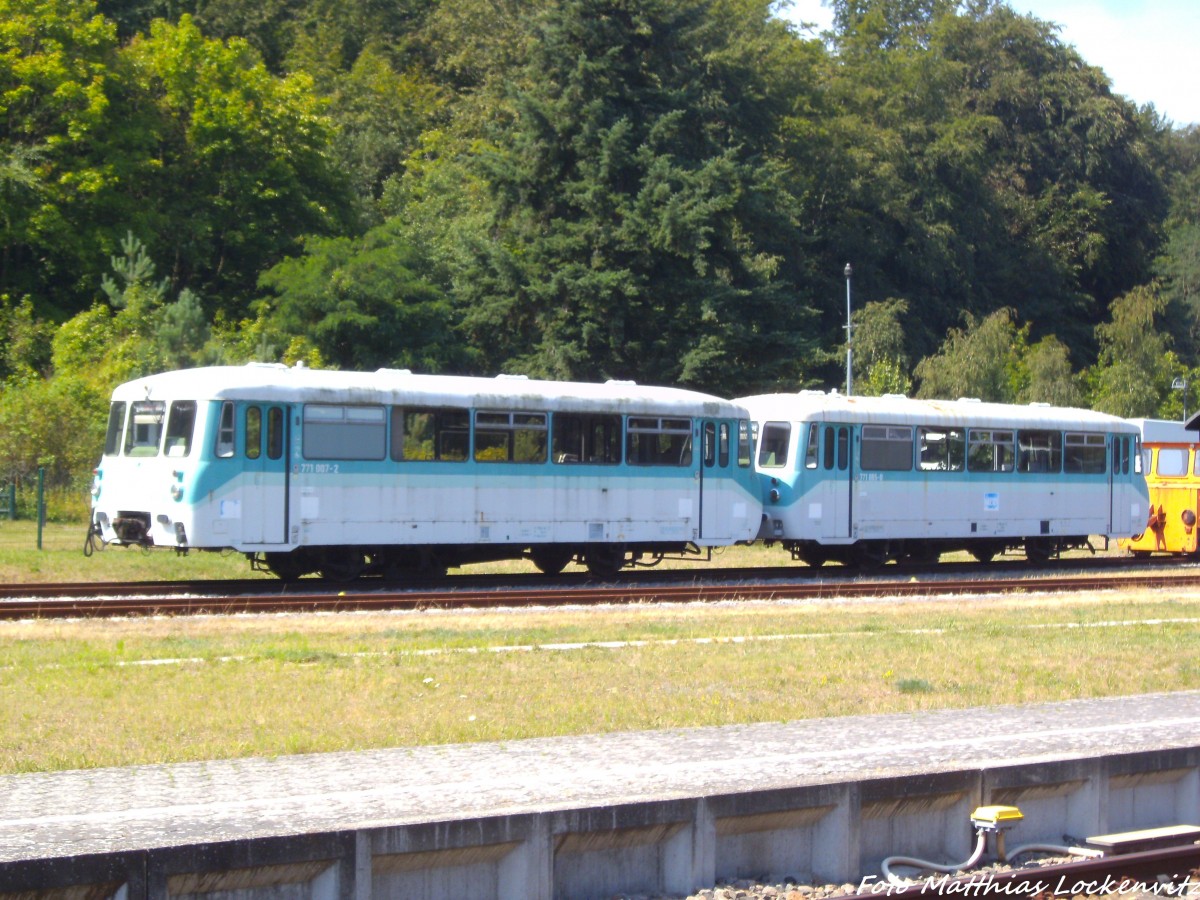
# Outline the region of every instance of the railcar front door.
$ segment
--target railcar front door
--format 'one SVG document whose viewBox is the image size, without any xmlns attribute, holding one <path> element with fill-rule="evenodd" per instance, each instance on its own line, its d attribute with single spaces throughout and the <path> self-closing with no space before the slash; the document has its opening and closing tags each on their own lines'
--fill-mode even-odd
<svg viewBox="0 0 1200 900">
<path fill-rule="evenodd" d="M 288 467 L 288 407 L 276 405 L 247 404 L 243 412 L 244 458 L 244 486 L 242 508 L 244 544 L 285 544 L 288 537 L 290 471 Z"/>
</svg>

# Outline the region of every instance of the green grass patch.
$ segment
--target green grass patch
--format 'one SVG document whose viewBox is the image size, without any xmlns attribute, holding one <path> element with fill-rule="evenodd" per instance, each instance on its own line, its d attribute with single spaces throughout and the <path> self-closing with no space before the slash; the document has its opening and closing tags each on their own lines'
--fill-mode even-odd
<svg viewBox="0 0 1200 900">
<path fill-rule="evenodd" d="M 805 604 L 760 603 L 595 609 L 251 616 L 0 623 L 0 773 L 491 740 L 623 730 L 715 725 L 1105 696 L 1200 688 L 1194 649 L 1200 636 L 1200 596 L 1112 595 L 1091 598 L 1035 597 L 894 604 L 876 601 Z"/>
</svg>

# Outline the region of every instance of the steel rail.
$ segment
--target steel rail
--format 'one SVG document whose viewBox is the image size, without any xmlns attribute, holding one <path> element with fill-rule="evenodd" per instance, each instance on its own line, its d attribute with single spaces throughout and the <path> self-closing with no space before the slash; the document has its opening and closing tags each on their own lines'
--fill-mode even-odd
<svg viewBox="0 0 1200 900">
<path fill-rule="evenodd" d="M 1195 589 L 1200 587 L 1200 574 L 1171 575 L 1151 574 L 997 578 L 827 581 L 772 579 L 721 581 L 709 579 L 681 584 L 591 584 L 458 589 L 450 585 L 408 591 L 357 584 L 353 588 L 312 582 L 319 590 L 310 589 L 303 581 L 263 592 L 261 581 L 243 593 L 182 593 L 179 584 L 139 585 L 124 593 L 120 586 L 99 584 L 86 586 L 71 585 L 71 594 L 60 594 L 54 585 L 35 595 L 0 600 L 0 619 L 358 611 L 402 609 L 585 605 L 603 603 L 685 603 L 777 599 L 815 600 L 896 597 L 1102 591 L 1121 589 Z"/>
</svg>

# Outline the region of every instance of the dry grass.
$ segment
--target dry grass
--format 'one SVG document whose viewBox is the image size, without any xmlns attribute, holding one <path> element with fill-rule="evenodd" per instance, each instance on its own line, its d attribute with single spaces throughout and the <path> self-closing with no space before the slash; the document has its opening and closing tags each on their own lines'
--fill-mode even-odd
<svg viewBox="0 0 1200 900">
<path fill-rule="evenodd" d="M 0 772 L 9 772 L 485 740 L 619 730 L 712 725 L 1200 688 L 1200 595 L 1106 594 L 1088 598 L 1033 596 L 918 602 L 757 603 L 558 610 L 395 613 L 0 623 Z"/>
</svg>

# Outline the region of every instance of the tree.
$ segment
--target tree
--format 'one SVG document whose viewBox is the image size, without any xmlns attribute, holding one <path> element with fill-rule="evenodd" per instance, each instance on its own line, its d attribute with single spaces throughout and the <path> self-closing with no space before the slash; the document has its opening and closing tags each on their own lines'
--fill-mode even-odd
<svg viewBox="0 0 1200 900">
<path fill-rule="evenodd" d="M 1013 402 L 1016 398 L 1015 385 L 1023 341 L 1023 332 L 1014 325 L 1012 309 L 1003 309 L 983 319 L 978 319 L 964 312 L 965 329 L 950 329 L 939 353 L 922 360 L 916 367 L 916 375 L 920 383 L 918 397 L 949 399 L 970 397 L 997 402 Z"/>
<path fill-rule="evenodd" d="M 0 380 L 18 384 L 27 383 L 45 372 L 49 368 L 51 338 L 54 330 L 51 324 L 37 318 L 31 301 L 27 298 L 15 304 L 7 295 L 0 295 Z"/>
<path fill-rule="evenodd" d="M 717 14 L 719 5 L 702 0 L 570 0 L 550 8 L 536 21 L 540 36 L 516 94 L 517 122 L 498 136 L 485 173 L 497 205 L 491 233 L 464 275 L 458 300 L 471 341 L 484 349 L 490 366 L 568 378 L 624 377 L 693 384 L 728 393 L 760 380 L 793 377 L 804 368 L 803 310 L 793 299 L 795 290 L 775 276 L 780 262 L 770 251 L 774 233 L 791 230 L 784 188 L 762 152 L 771 135 L 761 132 L 761 112 L 737 105 L 742 90 L 751 96 L 762 91 L 733 48 L 732 35 L 747 27 Z M 767 28 L 767 6 L 759 4 L 759 27 Z"/>
<path fill-rule="evenodd" d="M 332 233 L 349 227 L 349 196 L 343 175 L 334 169 L 329 152 L 334 133 L 307 76 L 272 77 L 246 42 L 236 38 L 224 43 L 205 39 L 191 18 L 184 15 L 176 26 L 156 20 L 149 37 L 134 39 L 122 57 L 136 91 L 129 117 L 138 122 L 142 145 L 148 149 L 134 179 L 129 180 L 130 199 L 144 206 L 136 231 L 148 236 L 150 253 L 167 262 L 166 274 L 175 285 L 188 286 L 226 311 L 242 311 L 253 296 L 258 273 L 299 248 L 302 235 Z"/>
<path fill-rule="evenodd" d="M 871 302 L 853 313 L 853 366 L 865 376 L 855 377 L 854 388 L 856 393 L 871 396 L 878 396 L 891 393 L 908 395 L 913 385 L 907 374 L 909 364 L 902 321 L 909 308 L 908 302 L 900 298 L 890 298 L 885 301 Z"/>
<path fill-rule="evenodd" d="M 102 289 L 110 304 L 98 303 L 64 323 L 55 334 L 52 347 L 54 377 L 74 378 L 92 386 L 100 395 L 107 396 L 118 383 L 159 371 L 190 367 L 208 359 L 210 330 L 198 298 L 191 290 L 183 289 L 174 301 L 169 300 L 171 285 L 168 279 L 155 279 L 156 267 L 143 243 L 131 233 L 122 242 L 123 255 L 110 258 L 112 274 L 103 276 Z"/>
<path fill-rule="evenodd" d="M 341 161 L 341 169 L 349 175 L 354 194 L 359 200 L 359 214 L 363 220 L 379 224 L 378 202 L 389 179 L 402 175 L 405 161 L 417 148 L 422 134 L 434 126 L 446 102 L 437 86 L 416 72 L 396 72 L 386 54 L 370 45 L 360 54 L 348 73 L 335 75 L 332 91 L 332 117 L 338 126 L 332 151 Z"/>
<path fill-rule="evenodd" d="M 1180 324 L 1176 332 L 1180 338 L 1181 349 L 1189 359 L 1195 359 L 1200 351 L 1200 224 L 1183 223 L 1178 225 L 1171 230 L 1164 255 L 1157 265 L 1163 279 L 1163 290 L 1168 303 Z"/>
<path fill-rule="evenodd" d="M 1062 342 L 1051 336 L 1041 340 L 1029 348 L 1022 359 L 1020 368 L 1022 385 L 1016 399 L 1023 403 L 1046 403 L 1059 406 L 1076 407 L 1084 405 L 1085 393 L 1081 380 L 1072 369 L 1067 348 Z"/>
<path fill-rule="evenodd" d="M 846 0 L 834 3 L 838 50 L 829 81 L 830 114 L 820 121 L 836 150 L 827 161 L 815 250 L 825 271 L 837 271 L 844 259 L 853 259 L 857 276 L 879 296 L 921 297 L 921 316 L 905 323 L 913 354 L 929 354 L 964 310 L 981 319 L 1008 306 L 1020 321 L 1032 323 L 1033 339 L 1057 334 L 1080 366 L 1096 357 L 1092 324 L 1103 316 L 1112 299 L 1147 279 L 1167 198 L 1157 165 L 1155 121 L 1112 92 L 1106 78 L 1057 37 L 1055 25 L 1018 14 L 998 0 Z M 839 320 L 830 295 L 822 322 L 831 338 Z"/>
<path fill-rule="evenodd" d="M 1035 338 L 1055 333 L 1080 361 L 1092 352 L 1090 326 L 1117 296 L 1150 278 L 1149 264 L 1159 240 L 1157 225 L 1167 210 L 1167 194 L 1152 153 L 1155 123 L 1126 100 L 1113 94 L 1107 77 L 1057 38 L 1055 25 L 1016 12 L 1000 0 L 970 0 L 963 15 L 945 17 L 934 44 L 961 69 L 964 85 L 963 106 L 996 122 L 987 139 L 987 175 L 1006 231 L 1005 242 L 1019 244 L 1020 254 L 1004 253 L 1004 242 L 989 248 L 1005 277 L 1000 298 L 1020 297 L 1018 317 L 1035 323 Z"/>
<path fill-rule="evenodd" d="M 462 365 L 465 356 L 451 327 L 451 311 L 442 293 L 419 277 L 420 257 L 397 234 L 397 223 L 388 223 L 367 233 L 362 239 L 336 238 L 310 238 L 301 257 L 286 260 L 264 273 L 261 282 L 273 295 L 259 304 L 267 323 L 265 338 L 275 347 L 288 347 L 290 355 L 296 356 L 302 346 L 312 347 L 327 364 L 356 368 L 405 367 L 435 372 Z"/>
<path fill-rule="evenodd" d="M 40 313 L 58 304 L 69 308 L 83 282 L 80 270 L 95 251 L 89 211 L 102 204 L 112 188 L 113 176 L 104 152 L 108 147 L 108 121 L 116 40 L 114 27 L 97 14 L 90 0 L 0 0 L 0 129 L 0 291 L 31 298 Z"/>
<path fill-rule="evenodd" d="M 1159 410 L 1169 398 L 1172 375 L 1181 368 L 1169 348 L 1170 337 L 1157 331 L 1156 320 L 1165 310 L 1165 299 L 1154 285 L 1135 288 L 1112 304 L 1112 320 L 1095 326 L 1101 353 L 1096 365 L 1089 373 L 1094 408 L 1122 417 L 1151 417 L 1159 414 Z"/>
</svg>

